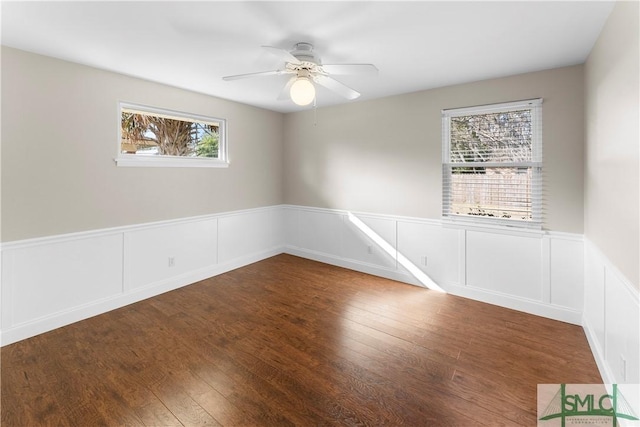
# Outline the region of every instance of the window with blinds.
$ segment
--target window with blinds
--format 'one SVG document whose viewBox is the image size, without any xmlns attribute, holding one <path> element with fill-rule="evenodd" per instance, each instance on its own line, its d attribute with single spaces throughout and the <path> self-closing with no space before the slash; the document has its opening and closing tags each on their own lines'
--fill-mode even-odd
<svg viewBox="0 0 640 427">
<path fill-rule="evenodd" d="M 541 116 L 542 98 L 508 103 L 455 109 L 443 110 L 443 215 L 446 219 L 476 221 L 530 228 L 542 228 L 542 161 Z"/>
</svg>

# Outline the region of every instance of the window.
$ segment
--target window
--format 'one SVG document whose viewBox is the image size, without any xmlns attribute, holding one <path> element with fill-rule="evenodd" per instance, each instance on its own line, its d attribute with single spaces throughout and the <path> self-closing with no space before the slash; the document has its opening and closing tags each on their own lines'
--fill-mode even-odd
<svg viewBox="0 0 640 427">
<path fill-rule="evenodd" d="M 443 218 L 455 221 L 470 221 L 540 229 L 542 224 L 542 176 L 541 99 L 448 110 L 443 110 Z"/>
<path fill-rule="evenodd" d="M 117 162 L 118 166 L 167 166 L 190 167 L 228 167 L 226 144 L 226 124 L 225 120 L 130 104 L 120 103 L 119 108 L 120 121 Z"/>
</svg>

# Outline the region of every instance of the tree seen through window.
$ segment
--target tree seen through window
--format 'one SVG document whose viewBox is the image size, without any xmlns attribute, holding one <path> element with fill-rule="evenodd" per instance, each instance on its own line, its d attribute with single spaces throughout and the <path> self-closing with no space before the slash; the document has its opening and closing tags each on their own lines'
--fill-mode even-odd
<svg viewBox="0 0 640 427">
<path fill-rule="evenodd" d="M 199 121 L 172 117 L 160 114 L 154 114 L 125 109 L 121 110 L 121 153 L 133 154 L 169 156 L 190 157 L 202 157 L 219 158 L 220 130 L 220 123 Z"/>
</svg>

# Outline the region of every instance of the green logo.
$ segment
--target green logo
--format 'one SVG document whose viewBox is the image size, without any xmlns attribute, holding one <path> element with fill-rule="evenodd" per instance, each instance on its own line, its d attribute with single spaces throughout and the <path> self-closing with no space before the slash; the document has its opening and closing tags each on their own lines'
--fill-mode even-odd
<svg viewBox="0 0 640 427">
<path fill-rule="evenodd" d="M 573 392 L 567 392 L 567 384 L 560 384 L 560 388 L 551 400 L 540 416 L 539 421 L 545 421 L 559 419 L 562 427 L 566 426 L 567 418 L 572 425 L 589 425 L 594 423 L 594 417 L 604 417 L 609 418 L 607 424 L 617 427 L 621 419 L 633 421 L 640 420 L 632 407 L 619 390 L 617 384 L 613 384 L 610 394 L 602 385 L 573 385 Z M 539 397 L 541 386 L 539 384 Z M 602 422 L 606 420 L 598 418 Z"/>
</svg>

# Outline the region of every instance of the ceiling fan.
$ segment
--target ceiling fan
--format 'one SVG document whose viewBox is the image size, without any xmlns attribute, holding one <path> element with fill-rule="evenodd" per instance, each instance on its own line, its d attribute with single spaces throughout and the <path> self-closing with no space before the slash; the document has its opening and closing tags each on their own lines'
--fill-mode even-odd
<svg viewBox="0 0 640 427">
<path fill-rule="evenodd" d="M 315 98 L 315 88 L 313 83 L 320 85 L 351 101 L 359 97 L 360 93 L 331 77 L 331 75 L 374 75 L 378 73 L 378 69 L 373 64 L 322 64 L 320 58 L 314 50 L 313 45 L 305 42 L 295 43 L 291 51 L 271 46 L 263 46 L 261 47 L 285 61 L 283 69 L 228 76 L 222 78 L 226 81 L 263 76 L 291 74 L 292 76 L 282 89 L 278 99 L 290 99 L 295 103 L 302 106 L 310 104 Z"/>
</svg>

